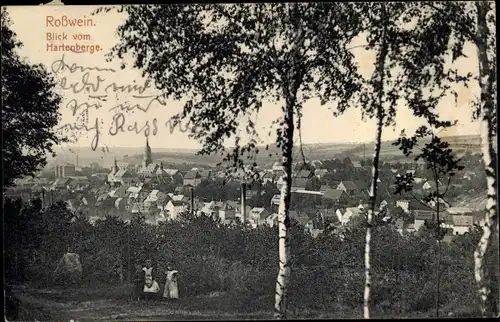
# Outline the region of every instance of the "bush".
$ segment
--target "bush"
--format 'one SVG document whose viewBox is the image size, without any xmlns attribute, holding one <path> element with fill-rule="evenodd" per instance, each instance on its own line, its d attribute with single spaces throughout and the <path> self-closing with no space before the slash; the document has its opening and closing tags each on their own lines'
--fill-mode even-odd
<svg viewBox="0 0 500 322">
<path fill-rule="evenodd" d="M 225 227 L 211 217 L 186 215 L 178 222 L 169 222 L 154 226 L 146 224 L 143 218 L 134 218 L 129 225 L 113 217 L 98 221 L 92 226 L 84 219 L 73 215 L 61 204 L 43 211 L 35 206 L 6 201 L 5 236 L 16 242 L 5 244 L 6 282 L 12 284 L 30 283 L 34 286 L 43 287 L 53 285 L 52 272 L 66 250 L 79 253 L 83 268 L 83 282 L 88 284 L 125 283 L 132 274 L 136 263 L 142 264 L 147 257 L 153 259 L 159 284 L 164 285 L 166 267 L 170 262 L 179 272 L 179 290 L 182 297 L 222 293 L 227 293 L 239 310 L 253 310 L 258 305 L 272 308 L 278 269 L 278 234 L 276 228 L 264 227 L 249 230 L 241 227 Z M 342 241 L 336 234 L 324 235 L 312 240 L 298 225 L 291 228 L 292 271 L 289 295 L 290 310 L 312 312 L 316 310 L 341 314 L 356 314 L 363 302 L 364 274 L 363 256 L 365 232 L 364 227 L 349 227 Z M 432 316 L 435 298 L 435 242 L 431 235 L 401 236 L 390 226 L 376 227 L 373 234 L 372 253 L 373 278 L 372 299 L 374 314 L 408 317 L 422 314 Z M 441 298 L 443 312 L 468 312 L 477 304 L 473 274 L 473 251 L 480 232 L 475 231 L 470 234 L 458 237 L 449 245 L 443 244 L 442 255 Z"/>
</svg>

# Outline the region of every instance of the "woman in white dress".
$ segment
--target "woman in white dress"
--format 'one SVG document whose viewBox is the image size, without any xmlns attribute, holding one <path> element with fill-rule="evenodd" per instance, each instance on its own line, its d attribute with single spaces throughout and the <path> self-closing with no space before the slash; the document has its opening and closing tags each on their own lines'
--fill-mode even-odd
<svg viewBox="0 0 500 322">
<path fill-rule="evenodd" d="M 163 297 L 167 299 L 178 299 L 179 297 L 178 287 L 177 280 L 178 271 L 171 268 L 171 266 L 167 266 L 167 274 L 166 283 L 165 285 Z"/>
</svg>

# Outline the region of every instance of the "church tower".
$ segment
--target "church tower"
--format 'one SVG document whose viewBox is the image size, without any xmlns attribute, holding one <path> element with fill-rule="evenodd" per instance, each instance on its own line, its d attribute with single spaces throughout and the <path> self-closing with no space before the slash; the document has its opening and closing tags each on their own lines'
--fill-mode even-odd
<svg viewBox="0 0 500 322">
<path fill-rule="evenodd" d="M 143 168 L 146 168 L 148 165 L 152 163 L 152 155 L 150 145 L 149 147 L 148 137 L 146 137 L 146 144 L 144 156 L 142 164 Z"/>
<path fill-rule="evenodd" d="M 116 174 L 119 170 L 117 163 L 116 157 L 114 157 L 114 163 L 113 174 Z"/>
</svg>

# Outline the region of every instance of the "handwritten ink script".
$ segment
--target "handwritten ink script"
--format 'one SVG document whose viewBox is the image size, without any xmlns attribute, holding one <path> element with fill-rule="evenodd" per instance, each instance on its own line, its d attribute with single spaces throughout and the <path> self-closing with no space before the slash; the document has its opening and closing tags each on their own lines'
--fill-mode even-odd
<svg viewBox="0 0 500 322">
<path fill-rule="evenodd" d="M 153 85 L 147 80 L 140 84 L 134 82 L 130 84 L 121 84 L 115 81 L 119 76 L 116 70 L 111 68 L 102 68 L 95 66 L 84 66 L 68 62 L 63 54 L 60 59 L 53 62 L 50 67 L 53 73 L 57 76 L 58 86 L 66 99 L 62 108 L 70 111 L 73 121 L 63 125 L 58 129 L 61 134 L 76 140 L 82 135 L 92 135 L 91 147 L 94 151 L 98 148 L 101 135 L 116 136 L 123 133 L 130 133 L 156 136 L 160 129 L 167 129 L 171 134 L 177 129 L 182 133 L 194 133 L 195 128 L 187 122 L 183 124 L 176 124 L 173 120 L 161 121 L 156 118 L 148 119 L 144 116 L 154 107 L 167 107 L 165 95 L 154 93 Z"/>
</svg>

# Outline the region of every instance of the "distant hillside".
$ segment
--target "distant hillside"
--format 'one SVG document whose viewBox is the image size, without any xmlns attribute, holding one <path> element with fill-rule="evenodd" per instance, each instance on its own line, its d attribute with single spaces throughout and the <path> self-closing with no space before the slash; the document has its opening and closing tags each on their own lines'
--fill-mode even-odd
<svg viewBox="0 0 500 322">
<path fill-rule="evenodd" d="M 215 165 L 221 161 L 222 157 L 218 155 L 205 156 L 195 155 L 197 151 L 181 151 L 155 152 L 155 148 L 152 148 L 153 152 L 152 158 L 157 161 L 162 161 L 166 163 L 186 163 Z M 337 155 L 354 147 L 354 144 L 305 144 L 302 148 L 305 157 L 310 160 L 321 159 L 326 159 L 333 158 Z M 275 162 L 281 160 L 281 151 L 274 145 L 270 145 L 266 151 L 266 147 L 259 147 L 259 151 L 256 155 L 255 160 L 260 166 L 267 166 L 271 165 Z M 124 159 L 124 161 L 136 164 L 141 163 L 143 155 L 141 154 L 131 156 Z M 297 147 L 294 152 L 294 158 L 296 159 L 300 158 L 300 149 Z"/>
<path fill-rule="evenodd" d="M 480 153 L 480 139 L 479 135 L 464 135 L 462 136 L 455 136 L 443 137 L 443 140 L 447 141 L 450 145 L 450 147 L 455 153 L 460 154 L 470 151 L 474 154 L 476 153 Z M 393 141 L 384 141 L 381 145 L 381 160 L 387 160 L 406 159 L 402 154 L 398 147 L 392 145 Z M 363 158 L 364 154 L 368 158 L 372 157 L 375 147 L 375 142 L 366 143 L 366 144 L 365 145 L 361 144 L 345 152 L 344 155 L 354 158 Z M 497 146 L 496 139 L 494 139 L 494 149 Z"/>
<path fill-rule="evenodd" d="M 72 147 L 71 151 L 67 148 L 60 148 L 56 149 L 57 155 L 55 159 L 49 158 L 49 164 L 70 162 L 76 164 L 77 154 L 79 166 L 84 166 L 88 165 L 92 162 L 96 162 L 103 166 L 107 166 L 112 164 L 114 157 L 121 161 L 129 162 L 133 164 L 138 164 L 142 161 L 143 153 L 143 148 L 114 147 L 105 152 L 101 150 L 93 151 L 88 147 Z M 304 144 L 302 149 L 307 160 L 341 158 L 348 156 L 354 159 L 371 158 L 375 147 L 373 142 L 364 144 L 350 143 Z M 221 157 L 217 155 L 207 156 L 202 156 L 196 155 L 197 150 L 183 149 L 166 149 L 156 148 L 152 146 L 153 160 L 168 163 L 179 164 L 183 163 L 192 164 L 201 164 L 214 165 L 220 162 Z M 472 136 L 455 136 L 445 137 L 450 144 L 452 149 L 458 153 L 463 153 L 467 150 L 471 150 L 472 153 L 480 153 L 479 136 Z M 257 163 L 262 166 L 267 166 L 277 161 L 281 160 L 280 151 L 275 145 L 271 145 L 267 151 L 264 147 L 260 147 L 256 159 Z M 398 148 L 392 145 L 392 141 L 382 142 L 381 155 L 381 160 L 405 160 Z M 294 151 L 294 159 L 297 160 L 301 158 L 300 151 L 297 146 Z"/>
<path fill-rule="evenodd" d="M 478 193 L 474 196 L 465 195 L 458 198 L 455 202 L 454 206 L 460 207 L 464 207 L 469 208 L 475 210 L 482 211 L 486 209 L 487 197 L 487 191 L 483 191 L 485 192 L 480 192 Z"/>
</svg>

